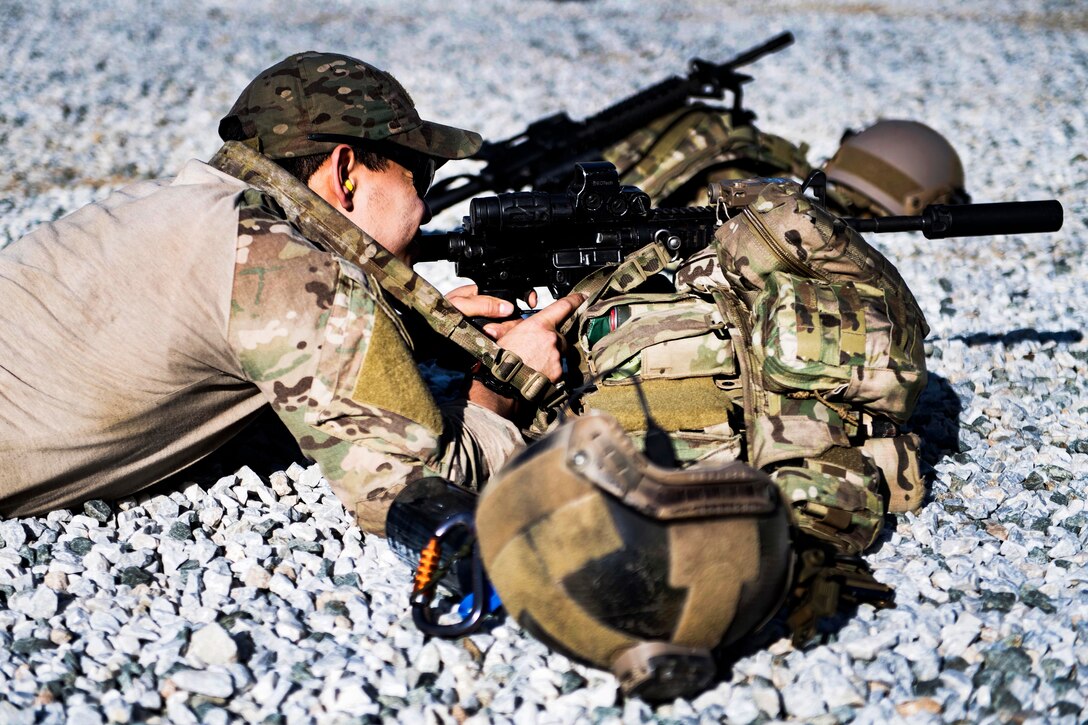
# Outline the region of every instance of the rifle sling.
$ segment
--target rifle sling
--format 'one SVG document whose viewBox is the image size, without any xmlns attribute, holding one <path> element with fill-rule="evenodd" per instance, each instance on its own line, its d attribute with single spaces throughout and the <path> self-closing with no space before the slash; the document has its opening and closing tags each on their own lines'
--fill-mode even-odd
<svg viewBox="0 0 1088 725">
<path fill-rule="evenodd" d="M 654 275 L 664 270 L 670 262 L 670 254 L 661 242 L 654 241 L 630 254 L 617 266 L 600 268 L 588 275 L 573 287 L 571 292 L 586 295 L 581 309 L 587 308 L 598 301 L 606 292 L 627 293 L 634 289 Z M 560 332 L 565 334 L 574 318 L 568 318 L 566 325 Z"/>
<path fill-rule="evenodd" d="M 475 327 L 432 285 L 410 267 L 388 251 L 298 180 L 270 159 L 240 142 L 227 141 L 208 164 L 271 196 L 281 207 L 305 237 L 360 267 L 387 292 L 406 306 L 417 311 L 432 328 L 479 360 L 498 380 L 512 384 L 528 401 L 557 402 L 564 397 L 563 392 L 542 374 L 526 365 L 516 354 L 502 348 Z"/>
</svg>

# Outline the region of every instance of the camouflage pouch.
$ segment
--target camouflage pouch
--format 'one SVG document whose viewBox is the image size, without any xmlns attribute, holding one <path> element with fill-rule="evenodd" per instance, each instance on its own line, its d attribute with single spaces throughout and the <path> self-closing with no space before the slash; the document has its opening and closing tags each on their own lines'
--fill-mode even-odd
<svg viewBox="0 0 1088 725">
<path fill-rule="evenodd" d="M 750 309 L 772 273 L 780 271 L 829 283 L 853 282 L 865 284 L 885 291 L 889 317 L 904 328 L 917 327 L 916 337 L 923 340 L 929 330 L 922 313 L 908 287 L 893 265 L 855 231 L 825 209 L 804 196 L 799 185 L 791 181 L 776 180 L 762 187 L 755 199 L 741 208 L 740 213 L 725 221 L 715 234 L 715 248 L 720 269 L 715 272 L 716 277 L 726 280 L 744 300 Z M 727 205 L 734 202 L 721 195 L 718 201 Z"/>
<path fill-rule="evenodd" d="M 587 354 L 587 363 L 591 376 L 602 376 L 605 384 L 625 381 L 638 374 L 642 380 L 669 379 L 737 374 L 731 344 L 724 333 L 725 323 L 716 306 L 693 296 L 662 294 L 634 295 L 616 297 L 590 307 L 585 313 L 579 339 Z"/>
<path fill-rule="evenodd" d="M 828 543 L 842 554 L 858 554 L 872 544 L 883 525 L 884 503 L 880 494 L 881 473 L 869 458 L 855 448 L 833 448 L 821 456 L 805 459 L 803 465 L 780 467 L 771 476 L 790 505 L 794 524 L 801 532 Z"/>
<path fill-rule="evenodd" d="M 916 512 L 921 507 L 925 492 L 925 483 L 920 470 L 919 459 L 920 439 L 915 433 L 887 438 L 871 438 L 865 441 L 861 449 L 881 471 L 887 486 L 887 509 L 889 513 Z"/>
<path fill-rule="evenodd" d="M 616 418 L 638 445 L 647 427 L 646 411 L 650 412 L 655 422 L 669 433 L 681 464 L 707 460 L 734 460 L 740 455 L 740 439 L 728 421 L 738 391 L 736 385 L 737 365 L 721 313 L 715 305 L 689 294 L 633 294 L 618 295 L 590 306 L 581 318 L 576 345 L 586 377 L 596 380 L 596 389 L 582 396 L 584 407 L 606 411 Z"/>
<path fill-rule="evenodd" d="M 777 392 L 805 391 L 853 404 L 903 423 L 909 415 L 926 383 L 924 353 L 918 326 L 891 320 L 888 291 L 862 283 L 831 283 L 775 271 L 766 278 L 764 290 L 754 301 L 753 347 L 761 364 L 764 388 Z"/>
<path fill-rule="evenodd" d="M 797 184 L 776 180 L 753 180 L 730 185 L 730 205 L 741 210 L 720 227 L 713 246 L 689 258 L 676 270 L 677 289 L 713 296 L 729 323 L 745 395 L 746 459 L 755 466 L 772 471 L 788 496 L 799 497 L 797 527 L 819 536 L 843 552 L 860 551 L 876 536 L 884 511 L 901 512 L 919 506 L 925 489 L 918 471 L 917 441 L 906 437 L 873 439 L 872 415 L 901 422 L 909 416 L 926 381 L 922 342 L 929 329 L 911 294 L 893 266 L 832 215 L 803 197 Z M 827 465 L 828 458 L 846 456 L 855 461 L 854 466 Z"/>
<path fill-rule="evenodd" d="M 677 267 L 675 275 L 675 284 L 678 291 L 708 294 L 718 288 L 730 285 L 719 259 L 716 245 L 711 245 L 683 260 Z"/>
</svg>

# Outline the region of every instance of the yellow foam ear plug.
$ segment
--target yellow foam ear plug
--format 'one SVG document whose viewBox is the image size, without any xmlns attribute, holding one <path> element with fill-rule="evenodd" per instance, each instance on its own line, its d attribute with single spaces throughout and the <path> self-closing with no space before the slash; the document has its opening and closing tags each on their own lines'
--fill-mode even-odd
<svg viewBox="0 0 1088 725">
<path fill-rule="evenodd" d="M 343 185 L 348 192 L 352 194 L 355 190 L 355 186 L 353 182 L 349 179 L 345 179 Z"/>
</svg>

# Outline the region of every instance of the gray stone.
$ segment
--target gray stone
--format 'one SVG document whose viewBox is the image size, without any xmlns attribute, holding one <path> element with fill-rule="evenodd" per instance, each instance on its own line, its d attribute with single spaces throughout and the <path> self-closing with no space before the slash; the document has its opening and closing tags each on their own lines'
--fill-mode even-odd
<svg viewBox="0 0 1088 725">
<path fill-rule="evenodd" d="M 180 725 L 198 725 L 199 721 L 196 715 L 185 705 L 187 698 L 185 692 L 179 692 L 168 698 L 166 704 L 166 713 L 170 723 Z"/>
<path fill-rule="evenodd" d="M 135 586 L 139 584 L 146 584 L 154 581 L 154 576 L 148 572 L 138 567 L 126 567 L 120 572 L 119 579 L 120 583 L 129 586 Z"/>
<path fill-rule="evenodd" d="M 752 698 L 759 710 L 772 718 L 776 718 L 781 714 L 782 704 L 782 699 L 779 690 L 761 681 L 755 681 L 751 686 L 750 690 Z"/>
<path fill-rule="evenodd" d="M 561 694 L 565 695 L 569 694 L 586 686 L 588 680 L 576 671 L 568 670 L 561 675 L 560 690 Z"/>
<path fill-rule="evenodd" d="M 100 500 L 91 500 L 84 503 L 84 511 L 86 515 L 100 522 L 107 522 L 112 515 L 112 510 L 107 502 Z"/>
<path fill-rule="evenodd" d="M 98 708 L 90 704 L 80 704 L 68 707 L 65 713 L 65 717 L 67 725 L 102 725 L 105 721 L 103 715 Z"/>
<path fill-rule="evenodd" d="M 95 610 L 90 615 L 89 621 L 92 628 L 98 632 L 104 632 L 112 635 L 118 633 L 121 625 L 117 618 L 106 612 L 101 610 Z"/>
<path fill-rule="evenodd" d="M 187 651 L 188 655 L 207 665 L 227 665 L 237 661 L 238 653 L 237 644 L 228 632 L 216 622 L 204 625 L 192 633 Z"/>
<path fill-rule="evenodd" d="M 56 592 L 47 586 L 42 586 L 35 590 L 14 595 L 8 605 L 14 610 L 22 613 L 34 619 L 48 619 L 56 614 L 59 604 Z"/>
<path fill-rule="evenodd" d="M 154 513 L 155 517 L 162 521 L 169 521 L 177 518 L 180 512 L 180 505 L 167 496 L 158 496 L 150 501 L 150 510 Z"/>
<path fill-rule="evenodd" d="M 205 593 L 216 595 L 223 597 L 228 596 L 234 581 L 232 573 L 227 568 L 224 561 L 220 560 L 221 567 L 211 568 L 203 572 L 202 577 L 202 581 Z"/>
<path fill-rule="evenodd" d="M 51 640 L 35 637 L 22 637 L 14 640 L 11 644 L 11 652 L 21 655 L 30 655 L 48 649 L 52 649 L 56 646 Z"/>
<path fill-rule="evenodd" d="M 176 520 L 169 525 L 166 532 L 166 536 L 177 541 L 186 541 L 192 538 L 192 532 L 191 525 L 188 520 Z"/>
<path fill-rule="evenodd" d="M 284 496 L 290 494 L 293 489 L 288 474 L 282 471 L 276 471 L 271 474 L 269 480 L 271 489 L 279 496 Z"/>
<path fill-rule="evenodd" d="M 81 536 L 77 536 L 66 542 L 65 547 L 70 551 L 78 556 L 84 556 L 91 551 L 94 544 L 90 539 Z"/>
<path fill-rule="evenodd" d="M 875 627 L 870 629 L 869 634 L 845 643 L 845 651 L 853 658 L 863 660 L 873 660 L 879 652 L 894 647 L 900 635 L 892 628 Z"/>
<path fill-rule="evenodd" d="M 198 514 L 199 521 L 204 528 L 211 530 L 215 529 L 223 519 L 225 511 L 221 506 L 212 505 L 201 508 Z"/>
<path fill-rule="evenodd" d="M 171 674 L 170 678 L 178 688 L 194 693 L 220 699 L 230 698 L 234 691 L 233 685 L 229 674 L 221 671 L 205 670 L 188 670 L 182 669 Z"/>
</svg>

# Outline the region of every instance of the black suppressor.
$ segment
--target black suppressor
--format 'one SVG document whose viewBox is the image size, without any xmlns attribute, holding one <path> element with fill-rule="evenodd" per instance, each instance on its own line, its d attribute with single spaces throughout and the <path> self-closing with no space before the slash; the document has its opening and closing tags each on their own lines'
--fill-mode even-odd
<svg viewBox="0 0 1088 725">
<path fill-rule="evenodd" d="M 894 216 L 865 219 L 844 219 L 852 228 L 860 232 L 884 233 L 921 231 L 926 238 L 933 239 L 960 237 L 1041 233 L 1058 231 L 1063 225 L 1063 208 L 1057 200 L 987 203 L 949 206 L 945 205 L 933 205 L 926 207 L 920 216 Z"/>
</svg>

